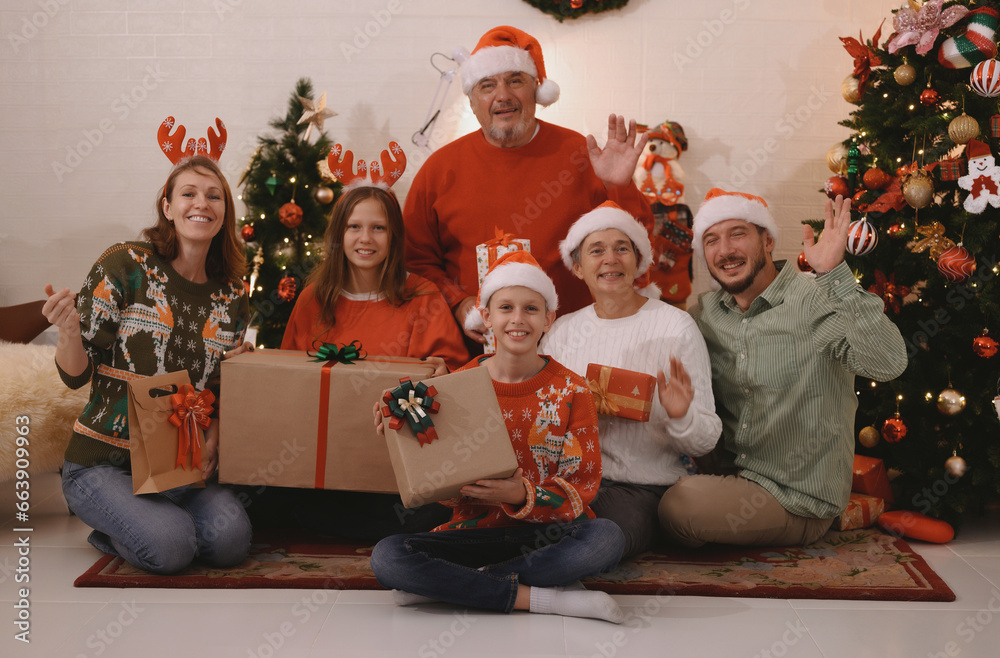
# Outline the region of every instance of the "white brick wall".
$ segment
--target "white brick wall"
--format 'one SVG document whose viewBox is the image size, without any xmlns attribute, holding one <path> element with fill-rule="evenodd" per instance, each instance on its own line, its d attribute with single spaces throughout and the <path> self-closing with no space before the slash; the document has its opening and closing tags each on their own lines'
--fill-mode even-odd
<svg viewBox="0 0 1000 658">
<path fill-rule="evenodd" d="M 851 111 L 838 90 L 853 64 L 836 37 L 871 33 L 899 2 L 881 0 L 705 0 L 701 2 L 634 0 L 623 10 L 561 23 L 518 0 L 295 0 L 3 0 L 0 21 L 0 306 L 41 298 L 44 283 L 78 288 L 93 261 L 111 242 L 134 238 L 152 219 L 152 204 L 170 166 L 154 143 L 157 124 L 171 113 L 197 137 L 219 116 L 226 121 L 231 146 L 221 164 L 234 185 L 268 120 L 282 113 L 297 77 L 308 76 L 339 116 L 326 121 L 327 134 L 357 151 L 375 153 L 393 138 L 406 147 L 411 166 L 397 190 L 403 194 L 423 158 L 409 138 L 422 124 L 439 79 L 428 58 L 461 45 L 471 49 L 486 28 L 511 23 L 535 35 L 543 45 L 549 75 L 563 87 L 562 99 L 539 117 L 602 138 L 608 112 L 615 111 L 653 125 L 666 118 L 682 123 L 691 143 L 681 162 L 686 173 L 687 201 L 695 209 L 707 190 L 716 185 L 764 194 L 785 230 L 777 250 L 780 257 L 795 257 L 799 251 L 799 220 L 820 215 L 824 197 L 816 192 L 830 174 L 824 161 L 828 148 L 847 134 L 837 123 Z M 438 145 L 477 127 L 455 83 L 432 140 Z M 696 290 L 707 287 L 704 269 L 697 270 Z"/>
</svg>

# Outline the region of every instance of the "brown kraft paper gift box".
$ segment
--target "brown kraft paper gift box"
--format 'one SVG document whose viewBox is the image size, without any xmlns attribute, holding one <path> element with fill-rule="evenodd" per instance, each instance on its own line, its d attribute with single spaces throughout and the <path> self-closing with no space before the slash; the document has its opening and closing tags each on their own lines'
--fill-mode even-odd
<svg viewBox="0 0 1000 658">
<path fill-rule="evenodd" d="M 440 411 L 429 415 L 439 438 L 421 446 L 407 421 L 396 431 L 389 426 L 392 417 L 383 417 L 383 426 L 399 493 L 405 507 L 409 508 L 460 496 L 461 487 L 481 479 L 508 478 L 515 472 L 518 465 L 499 406 L 488 370 L 483 366 L 424 381 L 435 389 L 434 400 L 440 403 Z"/>
<path fill-rule="evenodd" d="M 219 478 L 222 483 L 396 493 L 396 482 L 386 444 L 374 429 L 373 408 L 385 389 L 396 385 L 401 377 L 425 378 L 433 373 L 433 366 L 414 358 L 370 355 L 351 364 L 316 362 L 304 351 L 267 350 L 238 355 L 222 363 Z M 324 385 L 324 368 L 329 376 Z M 321 406 L 328 408 L 321 417 Z"/>
</svg>

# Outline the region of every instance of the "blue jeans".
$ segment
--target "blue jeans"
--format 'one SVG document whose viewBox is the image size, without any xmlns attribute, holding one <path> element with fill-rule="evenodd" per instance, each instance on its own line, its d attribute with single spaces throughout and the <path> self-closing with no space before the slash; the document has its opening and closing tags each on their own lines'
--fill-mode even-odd
<svg viewBox="0 0 1000 658">
<path fill-rule="evenodd" d="M 131 472 L 119 466 L 105 465 L 86 467 L 68 461 L 63 464 L 62 489 L 70 510 L 95 531 L 89 537 L 90 543 L 100 550 L 120 557 L 137 567 L 156 574 L 171 574 L 185 568 L 196 558 L 214 567 L 236 566 L 247 557 L 251 541 L 251 526 L 244 508 L 232 492 L 216 483 L 208 484 L 204 489 L 183 487 L 156 494 L 134 495 Z"/>
<path fill-rule="evenodd" d="M 547 587 L 566 585 L 585 577 L 610 571 L 617 565 L 623 551 L 625 541 L 619 526 L 605 519 L 583 520 L 568 523 L 528 524 L 511 527 L 455 530 L 391 536 L 380 541 L 372 551 L 371 567 L 379 583 L 386 588 L 397 589 L 458 605 L 510 612 L 513 608 L 519 583 L 530 586 Z"/>
</svg>

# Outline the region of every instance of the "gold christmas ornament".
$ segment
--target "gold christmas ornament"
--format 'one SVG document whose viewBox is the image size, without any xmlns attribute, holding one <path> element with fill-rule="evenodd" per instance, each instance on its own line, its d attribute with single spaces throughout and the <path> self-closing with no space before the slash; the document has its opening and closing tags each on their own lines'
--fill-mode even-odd
<svg viewBox="0 0 1000 658">
<path fill-rule="evenodd" d="M 964 408 L 966 404 L 965 396 L 953 389 L 949 388 L 941 391 L 937 399 L 937 408 L 943 414 L 952 416 L 961 412 Z"/>
<path fill-rule="evenodd" d="M 830 170 L 837 174 L 843 174 L 847 173 L 847 161 L 848 149 L 841 143 L 837 143 L 829 149 L 827 156 L 827 163 Z"/>
<path fill-rule="evenodd" d="M 328 204 L 334 200 L 334 192 L 329 188 L 324 186 L 316 187 L 314 194 L 317 201 L 322 204 Z"/>
<path fill-rule="evenodd" d="M 960 478 L 964 475 L 967 469 L 967 462 L 961 457 L 957 456 L 957 452 L 953 451 L 953 455 L 947 459 L 944 466 L 947 473 L 953 477 Z"/>
<path fill-rule="evenodd" d="M 945 227 L 939 222 L 934 222 L 930 225 L 918 226 L 915 230 L 915 234 L 923 237 L 910 244 L 909 247 L 913 253 L 922 253 L 927 250 L 930 259 L 937 260 L 943 252 L 955 246 L 954 242 L 945 236 Z"/>
<path fill-rule="evenodd" d="M 907 63 L 904 63 L 895 69 L 894 74 L 894 78 L 897 83 L 902 86 L 907 86 L 913 83 L 916 79 L 916 72 L 915 68 Z"/>
<path fill-rule="evenodd" d="M 852 75 L 848 75 L 843 81 L 841 87 L 842 98 L 849 103 L 857 103 L 860 97 L 859 80 Z"/>
<path fill-rule="evenodd" d="M 949 137 L 958 144 L 964 144 L 978 136 L 980 132 L 980 128 L 978 122 L 972 117 L 964 113 L 951 121 L 948 128 Z"/>
<path fill-rule="evenodd" d="M 908 175 L 902 184 L 902 189 L 903 197 L 910 206 L 916 209 L 924 208 L 930 204 L 933 199 L 934 190 L 932 180 L 929 173 L 921 169 L 914 172 Z"/>
<path fill-rule="evenodd" d="M 872 426 L 868 426 L 861 429 L 858 436 L 860 444 L 867 448 L 872 448 L 880 441 L 881 436 L 878 430 Z"/>
</svg>

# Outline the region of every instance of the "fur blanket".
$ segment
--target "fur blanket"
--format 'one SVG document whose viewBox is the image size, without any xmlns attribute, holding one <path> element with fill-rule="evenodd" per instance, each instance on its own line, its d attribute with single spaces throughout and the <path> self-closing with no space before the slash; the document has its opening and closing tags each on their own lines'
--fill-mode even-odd
<svg viewBox="0 0 1000 658">
<path fill-rule="evenodd" d="M 54 361 L 55 347 L 49 345 L 17 344 L 0 341 L 0 482 L 12 480 L 16 471 L 15 450 L 19 427 L 27 427 L 29 443 L 30 463 L 29 471 L 33 473 L 57 470 L 62 463 L 73 425 L 86 403 L 89 395 L 89 385 L 74 391 L 67 388 L 60 379 Z"/>
</svg>

